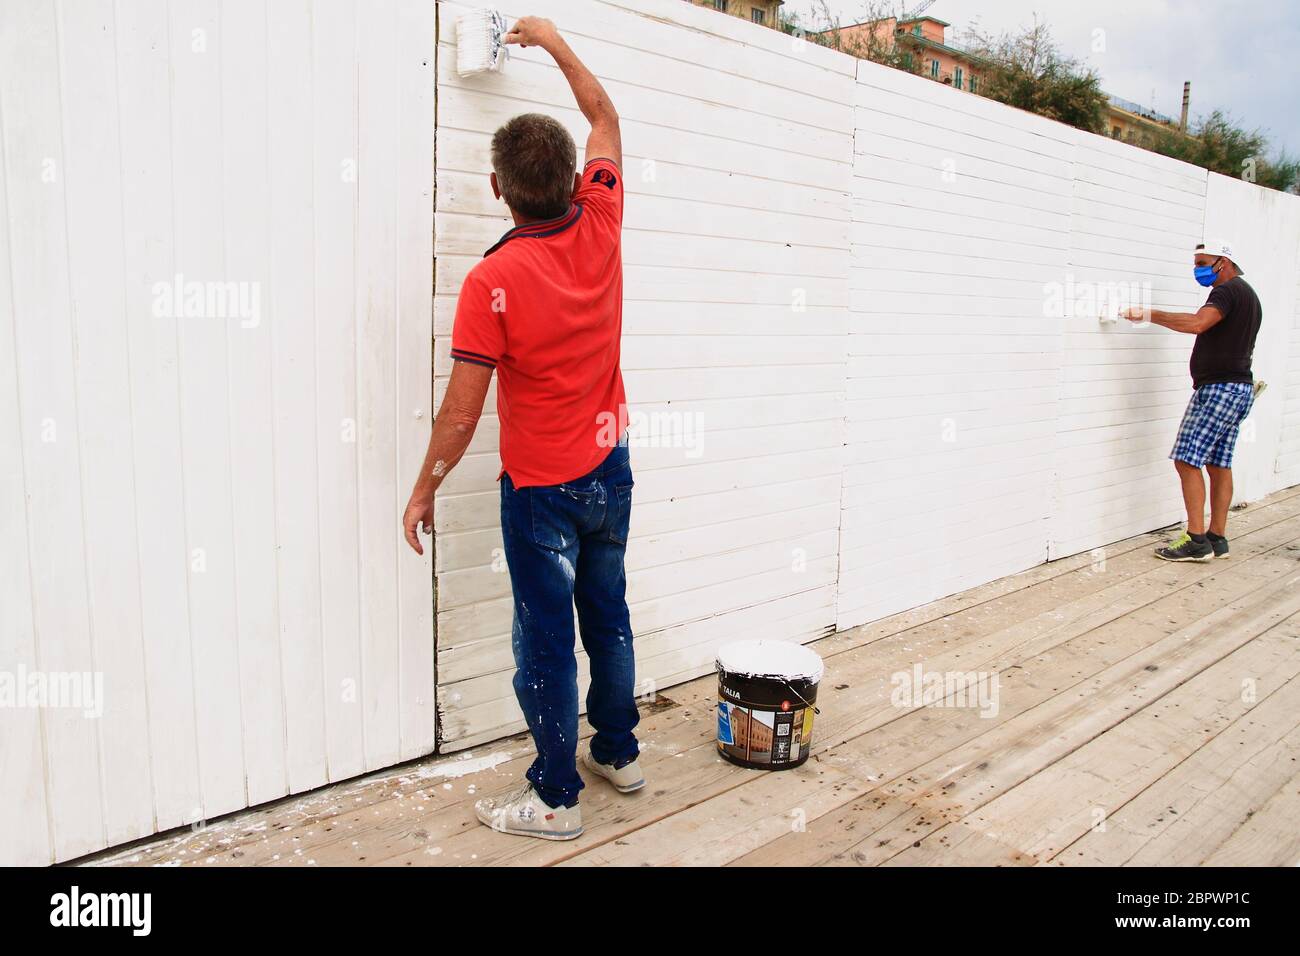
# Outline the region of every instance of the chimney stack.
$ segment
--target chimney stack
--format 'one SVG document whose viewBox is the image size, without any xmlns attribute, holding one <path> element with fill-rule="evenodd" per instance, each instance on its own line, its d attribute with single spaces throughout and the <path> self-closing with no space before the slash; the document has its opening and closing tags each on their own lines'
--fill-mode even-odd
<svg viewBox="0 0 1300 956">
<path fill-rule="evenodd" d="M 1180 123 L 1180 129 L 1183 133 L 1187 133 L 1190 96 L 1190 81 L 1185 81 L 1183 89 L 1182 107 Z"/>
</svg>

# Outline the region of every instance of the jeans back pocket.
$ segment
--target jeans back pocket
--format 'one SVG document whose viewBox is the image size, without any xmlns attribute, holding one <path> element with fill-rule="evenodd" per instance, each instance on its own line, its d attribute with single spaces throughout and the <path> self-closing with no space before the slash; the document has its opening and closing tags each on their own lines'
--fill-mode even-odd
<svg viewBox="0 0 1300 956">
<path fill-rule="evenodd" d="M 589 524 L 598 495 L 596 490 L 566 485 L 534 487 L 529 489 L 531 516 L 532 540 L 538 546 L 551 551 L 566 552 L 575 545 L 581 533 L 581 529 Z"/>
<path fill-rule="evenodd" d="M 633 484 L 629 483 L 615 485 L 613 497 L 610 502 L 607 531 L 609 540 L 615 544 L 626 545 L 630 526 L 630 512 Z"/>
</svg>

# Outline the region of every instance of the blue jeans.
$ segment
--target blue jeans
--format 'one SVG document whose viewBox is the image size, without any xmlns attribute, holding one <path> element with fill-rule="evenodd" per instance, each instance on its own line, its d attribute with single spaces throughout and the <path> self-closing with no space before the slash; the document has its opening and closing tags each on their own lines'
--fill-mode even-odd
<svg viewBox="0 0 1300 956">
<path fill-rule="evenodd" d="M 634 653 L 625 590 L 624 556 L 629 526 L 633 480 L 627 446 L 619 446 L 589 475 L 558 485 L 516 489 L 507 473 L 501 480 L 501 523 L 514 600 L 512 643 L 516 666 L 513 685 L 538 753 L 526 776 L 550 806 L 573 805 L 583 784 L 576 767 L 578 735 L 578 694 L 574 623 L 575 604 L 581 639 L 589 660 L 591 681 L 587 697 L 587 717 L 595 732 L 590 749 L 600 763 L 616 763 L 637 757 Z"/>
</svg>

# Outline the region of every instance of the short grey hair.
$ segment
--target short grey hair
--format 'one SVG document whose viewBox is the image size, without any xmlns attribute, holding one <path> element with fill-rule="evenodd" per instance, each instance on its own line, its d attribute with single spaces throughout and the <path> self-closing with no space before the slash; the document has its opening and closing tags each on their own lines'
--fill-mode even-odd
<svg viewBox="0 0 1300 956">
<path fill-rule="evenodd" d="M 514 116 L 494 133 L 491 146 L 491 160 L 498 187 L 507 204 L 513 211 L 535 219 L 546 219 L 560 217 L 568 210 L 572 197 L 577 155 L 575 142 L 566 128 L 554 118 L 537 112 Z"/>
</svg>

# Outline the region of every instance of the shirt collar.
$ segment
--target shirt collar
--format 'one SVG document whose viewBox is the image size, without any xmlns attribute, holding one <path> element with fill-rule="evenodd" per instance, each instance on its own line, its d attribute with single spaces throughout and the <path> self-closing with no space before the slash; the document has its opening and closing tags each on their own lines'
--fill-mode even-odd
<svg viewBox="0 0 1300 956">
<path fill-rule="evenodd" d="M 582 216 L 583 206 L 572 203 L 564 215 L 550 219 L 522 224 L 507 231 L 502 238 L 484 253 L 484 259 L 499 249 L 511 239 L 524 237 L 541 238 L 557 234 L 571 227 Z"/>
</svg>

